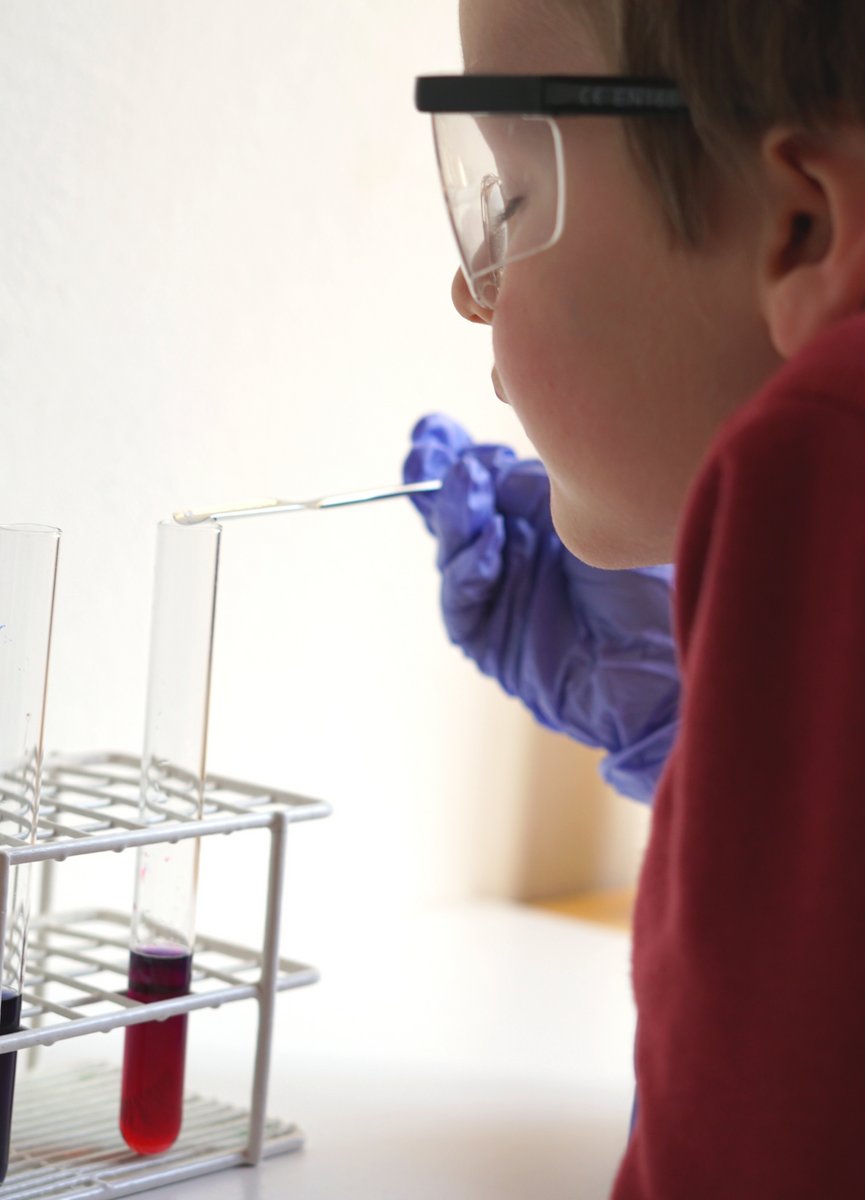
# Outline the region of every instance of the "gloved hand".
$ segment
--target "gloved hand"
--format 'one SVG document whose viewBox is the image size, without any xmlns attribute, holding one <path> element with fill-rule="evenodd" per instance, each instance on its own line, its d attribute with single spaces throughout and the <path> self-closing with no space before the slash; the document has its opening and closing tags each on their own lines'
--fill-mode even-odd
<svg viewBox="0 0 865 1200">
<path fill-rule="evenodd" d="M 525 703 L 543 725 L 608 752 L 600 767 L 603 777 L 622 794 L 649 803 L 676 733 L 679 681 L 671 623 L 671 567 L 604 570 L 585 565 L 568 552 L 554 530 L 550 514 L 548 478 L 540 461 L 519 459 L 507 446 L 474 444 L 464 430 L 445 415 L 424 416 L 412 431 L 412 449 L 402 469 L 406 483 L 441 478 L 442 490 L 411 498 L 438 542 L 437 562 L 442 575 L 441 605 L 448 634 L 481 669 Z"/>
</svg>

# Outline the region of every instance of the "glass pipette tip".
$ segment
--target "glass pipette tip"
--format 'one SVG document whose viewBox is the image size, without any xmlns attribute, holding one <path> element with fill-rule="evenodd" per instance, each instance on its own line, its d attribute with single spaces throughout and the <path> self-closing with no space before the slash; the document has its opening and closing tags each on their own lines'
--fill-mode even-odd
<svg viewBox="0 0 865 1200">
<path fill-rule="evenodd" d="M 173 514 L 173 520 L 180 525 L 194 525 L 209 521 L 220 522 L 227 520 L 302 511 L 312 511 L 364 503 L 406 495 L 438 491 L 442 485 L 441 481 L 434 479 L 411 484 L 406 484 L 331 495 L 306 500 L 294 501 L 278 499 L 268 499 L 230 509 L 207 511 L 178 511 Z"/>
</svg>

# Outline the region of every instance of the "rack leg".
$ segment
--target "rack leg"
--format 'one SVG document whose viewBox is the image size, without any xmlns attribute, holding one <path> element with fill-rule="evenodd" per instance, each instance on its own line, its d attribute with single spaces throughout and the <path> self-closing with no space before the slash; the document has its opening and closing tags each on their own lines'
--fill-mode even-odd
<svg viewBox="0 0 865 1200">
<path fill-rule="evenodd" d="M 270 829 L 271 835 L 267 907 L 262 954 L 262 967 L 259 985 L 259 1019 L 251 1102 L 249 1139 L 245 1153 L 247 1161 L 256 1165 L 261 1159 L 264 1135 L 278 968 L 280 922 L 283 893 L 286 836 L 288 824 L 284 813 L 275 813 Z"/>
<path fill-rule="evenodd" d="M 38 864 L 40 871 L 40 880 L 38 906 L 38 916 L 44 916 L 53 910 L 55 861 L 47 859 Z M 36 1045 L 24 1052 L 26 1059 L 26 1067 L 28 1071 L 35 1069 L 44 1051 L 44 1046 Z M 34 987 L 33 992 L 39 998 L 43 997 L 47 986 L 43 983 Z M 44 1014 L 40 1014 L 31 1023 L 31 1027 L 37 1028 L 44 1023 Z M 47 943 L 50 935 L 45 935 Z"/>
</svg>

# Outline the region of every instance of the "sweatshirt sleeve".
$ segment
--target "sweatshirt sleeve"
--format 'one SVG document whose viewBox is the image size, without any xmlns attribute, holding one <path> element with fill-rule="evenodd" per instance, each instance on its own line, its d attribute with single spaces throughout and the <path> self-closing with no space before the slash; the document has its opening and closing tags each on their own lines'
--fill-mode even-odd
<svg viewBox="0 0 865 1200">
<path fill-rule="evenodd" d="M 801 1200 L 865 1197 L 865 723 L 865 415 L 861 405 L 802 393 L 758 408 L 717 443 L 693 491 L 679 543 L 677 615 L 683 681 L 682 732 L 661 784 L 640 889 L 634 931 L 634 985 L 638 1008 L 637 1073 L 639 1116 L 613 1192 L 614 1200 Z"/>
</svg>

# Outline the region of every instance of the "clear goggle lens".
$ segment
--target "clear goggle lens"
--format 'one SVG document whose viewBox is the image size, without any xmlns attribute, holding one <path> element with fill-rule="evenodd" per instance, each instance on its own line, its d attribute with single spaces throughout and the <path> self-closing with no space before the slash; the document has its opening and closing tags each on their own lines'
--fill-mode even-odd
<svg viewBox="0 0 865 1200">
<path fill-rule="evenodd" d="M 564 218 L 564 165 L 560 131 L 552 118 L 529 116 L 491 116 L 446 113 L 433 115 L 433 131 L 441 181 L 465 279 L 475 300 L 485 308 L 494 308 L 498 295 L 503 267 L 552 246 L 561 234 Z"/>
</svg>

